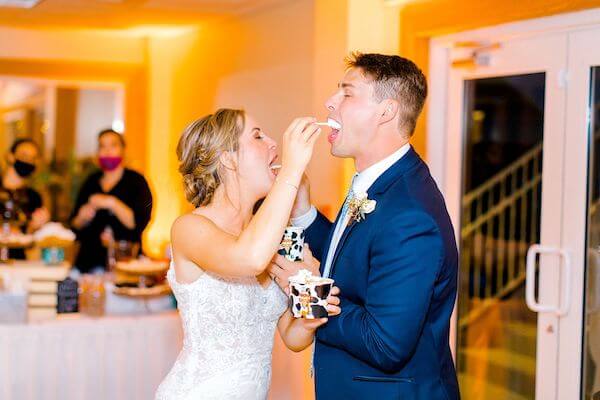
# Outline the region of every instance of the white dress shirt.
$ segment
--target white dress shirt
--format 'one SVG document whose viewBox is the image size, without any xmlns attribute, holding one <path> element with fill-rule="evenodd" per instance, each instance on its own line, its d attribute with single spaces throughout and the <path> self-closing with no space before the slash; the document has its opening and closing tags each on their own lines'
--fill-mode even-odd
<svg viewBox="0 0 600 400">
<path fill-rule="evenodd" d="M 354 194 L 363 193 L 367 193 L 372 184 L 386 171 L 406 154 L 410 148 L 410 144 L 407 143 L 391 155 L 376 163 L 361 172 L 354 175 L 351 189 Z M 331 270 L 333 258 L 337 249 L 338 244 L 349 221 L 350 216 L 347 212 L 343 222 L 341 218 L 337 222 L 330 244 L 330 249 L 327 254 L 327 260 L 325 261 L 323 277 L 328 277 Z M 305 214 L 299 217 L 291 219 L 292 225 L 306 229 L 313 223 L 317 216 L 317 211 L 315 207 L 311 205 L 311 209 Z"/>
</svg>

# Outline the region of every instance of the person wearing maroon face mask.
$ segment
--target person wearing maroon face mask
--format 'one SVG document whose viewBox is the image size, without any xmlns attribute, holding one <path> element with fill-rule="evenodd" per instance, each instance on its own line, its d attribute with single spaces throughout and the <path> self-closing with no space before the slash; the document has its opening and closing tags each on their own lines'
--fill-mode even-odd
<svg viewBox="0 0 600 400">
<path fill-rule="evenodd" d="M 40 151 L 38 145 L 32 140 L 28 138 L 15 140 L 8 153 L 6 159 L 8 166 L 3 172 L 0 181 L 0 209 L 4 209 L 8 200 L 12 203 L 17 215 L 12 217 L 19 219 L 21 223 L 21 230 L 25 233 L 31 233 L 38 229 L 50 219 L 50 215 L 47 209 L 43 207 L 42 198 L 38 192 L 30 186 L 30 179 L 34 173 L 40 160 Z M 23 249 L 11 249 L 9 257 L 13 259 L 25 259 L 25 253 Z"/>
<path fill-rule="evenodd" d="M 123 158 L 125 151 L 125 142 L 123 136 L 115 131 L 109 129 L 101 131 L 98 136 L 98 160 L 101 170 L 87 178 L 80 189 L 71 218 L 71 225 L 77 234 L 80 249 L 74 265 L 82 272 L 87 272 L 100 268 L 105 270 L 107 263 L 107 253 L 106 242 L 112 240 L 124 240 L 140 244 L 142 232 L 149 223 L 152 207 L 152 196 L 147 182 L 141 174 L 124 167 Z"/>
</svg>

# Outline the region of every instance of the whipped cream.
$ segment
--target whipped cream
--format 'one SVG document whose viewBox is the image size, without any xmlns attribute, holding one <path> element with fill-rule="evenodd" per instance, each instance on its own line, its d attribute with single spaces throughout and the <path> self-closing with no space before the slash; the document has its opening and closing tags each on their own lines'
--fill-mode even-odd
<svg viewBox="0 0 600 400">
<path fill-rule="evenodd" d="M 303 284 L 316 284 L 333 282 L 331 279 L 322 277 L 317 275 L 313 275 L 312 272 L 306 269 L 301 269 L 294 275 L 289 277 L 288 281 L 292 283 Z"/>
<path fill-rule="evenodd" d="M 306 283 L 313 278 L 312 272 L 306 269 L 301 269 L 294 275 L 289 277 L 289 280 L 292 281 L 300 283 Z"/>
<path fill-rule="evenodd" d="M 330 118 L 328 118 L 327 123 L 331 128 L 339 130 L 342 127 L 340 123 Z"/>
<path fill-rule="evenodd" d="M 319 122 L 315 123 L 316 125 L 325 126 L 329 126 L 330 128 L 338 130 L 341 129 L 341 124 L 334 120 L 330 118 L 328 118 L 327 122 Z"/>
</svg>

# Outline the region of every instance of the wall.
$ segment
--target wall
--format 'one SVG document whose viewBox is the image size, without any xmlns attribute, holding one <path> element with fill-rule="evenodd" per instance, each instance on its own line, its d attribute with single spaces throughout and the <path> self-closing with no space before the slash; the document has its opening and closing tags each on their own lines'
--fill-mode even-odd
<svg viewBox="0 0 600 400">
<path fill-rule="evenodd" d="M 124 118 L 127 122 L 125 135 L 132 146 L 128 146 L 127 155 L 132 167 L 142 170 L 145 166 L 146 110 L 146 39 L 127 31 L 120 31 L 73 29 L 24 29 L 0 27 L 0 76 L 36 78 L 46 81 L 51 80 L 60 81 L 67 84 L 72 83 L 90 82 L 95 85 L 107 83 L 122 85 L 126 93 Z"/>
<path fill-rule="evenodd" d="M 258 120 L 269 135 L 279 140 L 292 119 L 299 116 L 312 115 L 312 76 L 313 1 L 297 1 L 249 15 L 240 20 L 239 52 L 236 56 L 238 61 L 235 70 L 221 80 L 218 84 L 215 102 L 217 107 L 243 107 Z"/>
<path fill-rule="evenodd" d="M 108 31 L 76 29 L 50 29 L 40 30 L 0 27 L 0 58 L 36 60 L 59 60 L 81 62 L 117 63 L 140 64 L 144 63 L 145 52 L 144 47 L 144 38 L 127 33 L 116 31 Z"/>
<path fill-rule="evenodd" d="M 116 117 L 115 108 L 117 97 L 114 90 L 109 90 L 82 89 L 78 91 L 75 142 L 75 154 L 79 157 L 92 156 L 96 154 L 97 150 L 97 136 L 98 132 L 104 129 L 111 128 L 112 124 Z"/>
<path fill-rule="evenodd" d="M 190 206 L 184 199 L 181 176 L 178 172 L 178 163 L 176 155 L 176 146 L 182 131 L 190 122 L 214 110 L 218 82 L 229 73 L 236 59 L 237 41 L 227 39 L 238 37 L 236 21 L 224 21 L 220 23 L 205 24 L 194 30 L 174 37 L 156 37 L 148 39 L 147 57 L 148 73 L 147 87 L 149 92 L 148 101 L 148 129 L 146 137 L 146 158 L 151 161 L 145 170 L 155 196 L 154 218 L 145 233 L 147 249 L 154 256 L 164 255 L 169 239 L 171 223 L 184 212 L 190 210 Z"/>
</svg>

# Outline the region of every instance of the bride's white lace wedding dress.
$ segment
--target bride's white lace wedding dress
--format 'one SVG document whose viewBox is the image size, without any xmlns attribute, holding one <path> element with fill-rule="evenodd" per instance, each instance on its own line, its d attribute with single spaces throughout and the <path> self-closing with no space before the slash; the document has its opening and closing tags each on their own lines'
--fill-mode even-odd
<svg viewBox="0 0 600 400">
<path fill-rule="evenodd" d="M 267 398 L 271 375 L 272 348 L 277 321 L 286 308 L 287 297 L 273 281 L 266 289 L 262 287 L 255 278 L 229 279 L 206 272 L 194 282 L 187 284 L 177 282 L 174 268 L 172 263 L 166 276 L 177 299 L 184 332 L 183 347 L 173 367 L 158 389 L 156 395 L 157 400 L 185 400 L 189 399 L 216 400 L 263 400 Z"/>
</svg>

